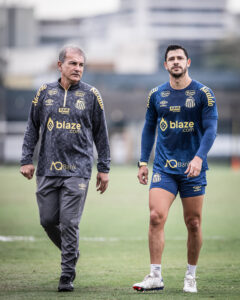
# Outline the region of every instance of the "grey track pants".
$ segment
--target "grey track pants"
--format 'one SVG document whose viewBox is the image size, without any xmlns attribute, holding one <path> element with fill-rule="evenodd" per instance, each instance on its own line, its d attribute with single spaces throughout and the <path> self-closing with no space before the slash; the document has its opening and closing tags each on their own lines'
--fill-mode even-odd
<svg viewBox="0 0 240 300">
<path fill-rule="evenodd" d="M 40 222 L 51 240 L 61 251 L 62 259 L 61 263 L 62 271 L 62 275 L 71 275 L 75 272 L 75 267 L 78 255 L 79 237 L 79 225 L 84 206 L 88 188 L 89 179 L 77 177 L 43 177 L 37 176 L 37 191 L 36 193 L 40 217 Z"/>
</svg>

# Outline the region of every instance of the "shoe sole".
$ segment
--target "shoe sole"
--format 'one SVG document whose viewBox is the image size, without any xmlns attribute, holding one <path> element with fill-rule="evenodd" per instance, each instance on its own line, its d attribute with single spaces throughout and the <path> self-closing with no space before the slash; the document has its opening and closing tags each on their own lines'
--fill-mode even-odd
<svg viewBox="0 0 240 300">
<path fill-rule="evenodd" d="M 197 293 L 197 291 L 184 290 L 183 288 L 183 292 L 186 293 Z"/>
<path fill-rule="evenodd" d="M 74 288 L 58 288 L 58 292 L 70 292 L 74 290 Z"/>
<path fill-rule="evenodd" d="M 133 286 L 133 289 L 139 292 L 151 291 L 155 291 L 162 290 L 164 289 L 164 285 L 163 287 L 159 287 L 148 289 L 143 288 L 138 286 Z"/>
</svg>

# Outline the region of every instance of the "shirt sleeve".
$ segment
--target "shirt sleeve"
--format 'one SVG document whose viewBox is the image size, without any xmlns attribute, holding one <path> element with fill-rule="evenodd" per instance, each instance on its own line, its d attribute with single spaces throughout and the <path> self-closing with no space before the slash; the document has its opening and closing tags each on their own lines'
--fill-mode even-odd
<svg viewBox="0 0 240 300">
<path fill-rule="evenodd" d="M 207 119 L 202 121 L 202 124 L 204 132 L 200 145 L 200 146 L 196 154 L 196 156 L 199 156 L 202 160 L 207 157 L 207 155 L 213 144 L 216 137 L 217 129 L 217 119 Z"/>
<path fill-rule="evenodd" d="M 202 103 L 203 107 L 202 112 L 202 121 L 203 135 L 201 141 L 200 146 L 196 154 L 196 156 L 198 156 L 203 159 L 207 157 L 207 155 L 213 144 L 216 137 L 217 131 L 217 124 L 218 114 L 217 110 L 216 99 L 212 90 L 205 86 L 201 88 L 202 94 Z"/>
<path fill-rule="evenodd" d="M 44 96 L 45 92 L 43 91 L 46 89 L 46 85 L 43 85 L 38 91 L 35 97 L 32 102 L 28 118 L 27 126 L 25 131 L 22 148 L 22 155 L 20 163 L 22 167 L 22 165 L 32 164 L 33 163 L 32 159 L 35 147 L 37 143 L 39 138 L 40 122 L 40 118 L 39 113 L 40 111 L 41 101 Z"/>
<path fill-rule="evenodd" d="M 103 102 L 101 96 L 99 92 L 96 88 L 92 88 L 92 92 L 94 93 L 95 103 L 94 101 L 93 120 L 93 135 L 94 143 L 95 143 L 98 155 L 98 161 L 97 166 L 98 172 L 108 173 L 110 169 L 110 151 L 107 126 L 105 115 Z"/>
<path fill-rule="evenodd" d="M 211 89 L 205 86 L 201 88 L 202 95 L 201 93 L 202 107 L 203 107 L 202 112 L 202 120 L 209 119 L 218 119 L 218 114 L 216 100 L 215 96 Z"/>
<path fill-rule="evenodd" d="M 141 146 L 141 154 L 140 161 L 143 162 L 148 162 L 154 144 L 156 131 L 157 119 L 157 112 L 155 108 L 154 101 L 154 92 L 152 92 L 157 90 L 153 89 L 149 94 L 148 99 L 146 115 L 145 122 L 142 133 Z"/>
</svg>

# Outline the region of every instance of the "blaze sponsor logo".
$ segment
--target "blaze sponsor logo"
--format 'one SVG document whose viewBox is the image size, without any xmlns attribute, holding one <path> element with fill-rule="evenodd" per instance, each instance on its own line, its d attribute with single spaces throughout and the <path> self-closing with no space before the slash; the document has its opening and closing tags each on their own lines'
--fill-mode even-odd
<svg viewBox="0 0 240 300">
<path fill-rule="evenodd" d="M 84 110 L 85 108 L 85 103 L 84 99 L 78 99 L 75 104 L 75 107 L 79 110 Z"/>
<path fill-rule="evenodd" d="M 181 106 L 170 106 L 169 109 L 170 111 L 175 112 L 180 112 L 181 110 Z"/>
<path fill-rule="evenodd" d="M 170 129 L 184 129 L 181 131 L 186 132 L 190 132 L 194 131 L 194 122 L 188 122 L 170 121 Z"/>
<path fill-rule="evenodd" d="M 60 108 L 59 108 L 58 112 L 62 114 L 69 114 L 70 110 L 70 108 L 64 107 Z"/>
<path fill-rule="evenodd" d="M 165 100 L 161 100 L 163 101 L 160 101 L 159 105 L 160 103 L 160 107 L 166 107 L 168 103 L 169 102 Z"/>
<path fill-rule="evenodd" d="M 166 160 L 166 163 L 164 167 L 167 168 L 165 167 L 176 168 L 186 168 L 188 166 L 189 162 L 186 162 L 178 161 L 174 159 L 169 159 L 171 160 Z"/>
<path fill-rule="evenodd" d="M 194 192 L 198 192 L 201 191 L 202 187 L 203 186 L 193 186 L 193 188 Z"/>
<path fill-rule="evenodd" d="M 51 99 L 47 99 L 46 101 L 45 99 L 45 105 L 48 106 L 52 106 L 54 102 L 55 101 Z"/>
<path fill-rule="evenodd" d="M 170 91 L 162 91 L 161 93 L 161 97 L 168 97 L 170 95 Z"/>
<path fill-rule="evenodd" d="M 92 89 L 91 87 L 91 90 L 97 98 L 97 100 L 102 110 L 104 109 L 102 108 L 104 108 L 102 99 L 97 89 L 93 87 Z"/>
<path fill-rule="evenodd" d="M 209 89 L 205 86 L 201 88 L 201 89 L 206 95 L 208 102 L 208 106 L 213 106 L 215 103 L 215 98 L 211 93 Z"/>
<path fill-rule="evenodd" d="M 159 125 L 161 130 L 164 131 L 168 128 L 168 125 L 164 118 L 162 118 Z"/>
<path fill-rule="evenodd" d="M 195 99 L 192 97 L 188 98 L 187 97 L 185 104 L 185 105 L 187 108 L 191 108 L 195 107 Z"/>
<path fill-rule="evenodd" d="M 194 130 L 194 122 L 188 122 L 174 121 L 170 121 L 169 124 L 167 122 L 163 117 L 160 122 L 159 126 L 162 131 L 164 131 L 169 127 L 171 129 L 182 129 L 182 132 L 193 132 Z"/>
<path fill-rule="evenodd" d="M 63 163 L 59 161 L 54 162 L 54 160 L 51 164 L 50 168 L 51 172 L 53 169 L 57 171 L 68 170 L 75 170 L 76 168 L 77 167 L 73 164 L 74 165 L 68 165 Z"/>
<path fill-rule="evenodd" d="M 147 108 L 149 108 L 150 99 L 152 94 L 158 90 L 157 86 L 156 88 L 153 88 L 150 92 L 148 96 L 147 103 Z"/>
<path fill-rule="evenodd" d="M 85 96 L 85 92 L 80 91 L 76 91 L 75 94 L 77 97 L 84 97 Z"/>
<path fill-rule="evenodd" d="M 159 173 L 155 173 L 153 176 L 152 181 L 154 183 L 160 182 L 161 180 L 161 175 Z"/>
<path fill-rule="evenodd" d="M 45 84 L 41 86 L 38 91 L 35 97 L 32 102 L 35 106 L 39 103 L 38 102 L 41 92 L 47 88 L 47 85 Z"/>
<path fill-rule="evenodd" d="M 81 128 L 81 124 L 80 123 L 70 122 L 62 121 L 64 122 L 58 121 L 54 122 L 49 116 L 49 119 L 47 123 L 47 127 L 49 131 L 52 131 L 54 127 L 59 130 L 67 130 L 71 133 L 79 133 Z"/>
<path fill-rule="evenodd" d="M 196 92 L 194 91 L 196 90 L 187 90 L 185 93 L 186 96 L 190 97 L 194 96 Z"/>
<path fill-rule="evenodd" d="M 48 93 L 50 96 L 55 95 L 59 92 L 58 91 L 57 89 L 52 89 L 48 91 Z"/>
</svg>

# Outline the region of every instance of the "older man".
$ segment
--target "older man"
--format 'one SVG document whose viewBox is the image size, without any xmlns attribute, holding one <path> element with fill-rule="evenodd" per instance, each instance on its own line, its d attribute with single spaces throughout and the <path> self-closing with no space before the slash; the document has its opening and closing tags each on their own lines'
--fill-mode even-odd
<svg viewBox="0 0 240 300">
<path fill-rule="evenodd" d="M 40 135 L 41 139 L 40 151 L 38 156 L 37 181 L 37 199 L 41 224 L 52 241 L 61 251 L 61 266 L 62 272 L 59 282 L 58 291 L 72 291 L 76 273 L 75 269 L 79 254 L 78 246 L 79 242 L 79 223 L 83 211 L 93 164 L 93 142 L 97 146 L 98 158 L 97 190 L 103 193 L 107 188 L 109 179 L 110 155 L 108 136 L 103 103 L 102 99 L 97 89 L 81 81 L 85 64 L 85 54 L 78 46 L 67 45 L 59 53 L 58 67 L 61 73 L 60 79 L 53 83 L 42 85 L 32 102 L 27 126 L 24 137 L 20 171 L 26 178 L 31 179 L 34 174 L 34 168 L 32 160 L 34 150 Z"/>
</svg>

